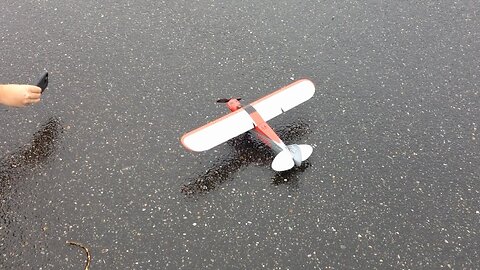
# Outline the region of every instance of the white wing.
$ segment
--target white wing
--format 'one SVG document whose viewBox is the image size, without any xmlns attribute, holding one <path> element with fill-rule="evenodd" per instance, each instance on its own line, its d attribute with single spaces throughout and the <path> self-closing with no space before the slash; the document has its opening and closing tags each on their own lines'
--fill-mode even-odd
<svg viewBox="0 0 480 270">
<path fill-rule="evenodd" d="M 187 148 L 194 151 L 204 151 L 210 149 L 239 135 L 255 127 L 255 122 L 244 108 L 238 110 L 183 135 L 181 139 L 182 144 Z M 250 104 L 260 115 L 265 122 L 280 114 L 304 102 L 312 97 L 315 91 L 315 87 L 311 81 L 303 79 L 286 86 Z"/>
<path fill-rule="evenodd" d="M 308 100 L 314 95 L 315 89 L 314 85 L 311 81 L 306 79 L 303 79 L 292 83 L 274 92 L 251 103 L 250 105 L 254 107 L 264 120 L 267 121 L 300 104 Z"/>
<path fill-rule="evenodd" d="M 187 148 L 194 151 L 204 151 L 214 147 L 254 128 L 254 121 L 244 109 L 240 109 L 216 120 L 183 135 L 181 139 L 182 144 Z"/>
</svg>

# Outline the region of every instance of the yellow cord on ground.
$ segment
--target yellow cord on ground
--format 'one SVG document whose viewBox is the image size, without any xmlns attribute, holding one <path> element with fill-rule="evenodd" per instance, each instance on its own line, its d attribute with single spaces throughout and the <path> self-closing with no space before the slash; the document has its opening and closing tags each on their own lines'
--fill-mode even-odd
<svg viewBox="0 0 480 270">
<path fill-rule="evenodd" d="M 83 249 L 85 252 L 87 256 L 87 259 L 86 264 L 84 270 L 89 270 L 90 265 L 91 261 L 91 256 L 89 251 L 87 247 L 86 248 L 83 244 L 76 242 L 70 241 L 66 241 L 66 243 L 72 245 L 77 246 Z"/>
</svg>

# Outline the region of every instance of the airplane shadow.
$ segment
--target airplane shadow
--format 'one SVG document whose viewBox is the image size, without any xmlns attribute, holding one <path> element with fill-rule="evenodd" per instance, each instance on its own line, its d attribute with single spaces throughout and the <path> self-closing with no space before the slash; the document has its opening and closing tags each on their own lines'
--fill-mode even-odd
<svg viewBox="0 0 480 270">
<path fill-rule="evenodd" d="M 249 133 L 246 133 L 228 141 L 227 144 L 233 147 L 232 153 L 218 161 L 205 172 L 195 177 L 189 179 L 189 182 L 182 187 L 181 192 L 187 195 L 191 195 L 198 194 L 212 190 L 224 182 L 231 178 L 231 176 L 242 168 L 252 165 L 269 167 L 274 157 L 273 152 L 266 146 Z M 310 132 L 309 125 L 304 122 L 298 122 L 292 125 L 280 126 L 274 129 L 286 144 L 297 142 L 304 136 Z M 293 186 L 298 186 L 298 176 L 311 166 L 307 160 L 300 166 L 284 172 L 276 172 L 272 177 L 272 184 L 277 185 L 285 184 Z"/>
<path fill-rule="evenodd" d="M 0 198 L 4 198 L 7 192 L 15 185 L 15 181 L 19 180 L 34 169 L 43 164 L 47 163 L 50 157 L 55 153 L 56 145 L 59 139 L 59 135 L 63 129 L 58 118 L 52 117 L 33 134 L 32 139 L 29 143 L 10 153 L 0 159 Z"/>
</svg>

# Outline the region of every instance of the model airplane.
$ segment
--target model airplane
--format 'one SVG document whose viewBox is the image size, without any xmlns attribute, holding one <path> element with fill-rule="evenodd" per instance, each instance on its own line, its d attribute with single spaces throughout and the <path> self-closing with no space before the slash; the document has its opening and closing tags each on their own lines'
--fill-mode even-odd
<svg viewBox="0 0 480 270">
<path fill-rule="evenodd" d="M 302 161 L 306 160 L 314 150 L 310 145 L 302 144 L 285 145 L 279 137 L 274 131 L 266 122 L 271 119 L 310 99 L 314 95 L 315 89 L 314 84 L 306 78 L 292 83 L 280 89 L 253 102 L 246 106 L 242 106 L 239 98 L 225 99 L 218 100 L 219 103 L 226 103 L 231 112 L 220 118 L 183 135 L 181 139 L 182 144 L 188 149 L 195 151 L 205 151 L 246 132 L 250 132 L 256 135 L 259 139 L 273 150 L 276 154 L 271 166 L 274 171 L 284 171 L 293 168 L 295 165 L 300 166 Z"/>
</svg>

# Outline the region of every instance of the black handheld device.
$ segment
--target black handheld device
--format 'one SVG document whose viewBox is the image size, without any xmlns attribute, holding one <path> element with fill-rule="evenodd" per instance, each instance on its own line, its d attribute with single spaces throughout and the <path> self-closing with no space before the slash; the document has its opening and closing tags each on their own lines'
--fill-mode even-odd
<svg viewBox="0 0 480 270">
<path fill-rule="evenodd" d="M 42 94 L 44 90 L 45 90 L 48 85 L 48 72 L 44 72 L 40 78 L 38 80 L 36 84 L 36 86 L 37 86 L 41 88 L 41 90 Z"/>
</svg>

